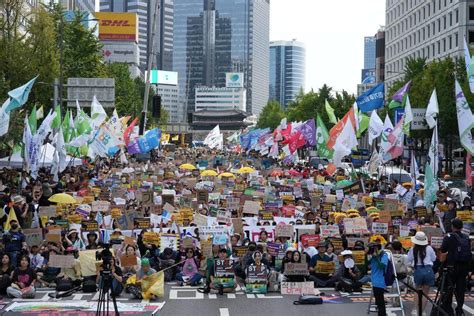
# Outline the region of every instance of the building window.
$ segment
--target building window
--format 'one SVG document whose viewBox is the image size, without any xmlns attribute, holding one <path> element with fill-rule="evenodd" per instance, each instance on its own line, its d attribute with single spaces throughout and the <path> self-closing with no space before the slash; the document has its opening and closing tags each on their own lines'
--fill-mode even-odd
<svg viewBox="0 0 474 316">
<path fill-rule="evenodd" d="M 437 49 L 438 55 L 441 54 L 441 44 L 439 40 L 437 43 Z"/>
<path fill-rule="evenodd" d="M 446 52 L 446 39 L 443 39 L 443 52 Z"/>
<path fill-rule="evenodd" d="M 474 31 L 469 31 L 468 38 L 469 36 L 468 40 L 469 44 L 473 43 L 474 41 Z"/>
<path fill-rule="evenodd" d="M 474 20 L 474 6 L 470 6 L 472 7 L 469 7 L 469 20 Z"/>
<path fill-rule="evenodd" d="M 452 36 L 449 36 L 448 40 L 449 44 L 449 50 L 453 49 L 452 48 Z"/>
<path fill-rule="evenodd" d="M 450 12 L 449 15 L 449 26 L 452 26 L 453 25 L 452 12 Z"/>
<path fill-rule="evenodd" d="M 444 31 L 446 29 L 447 25 L 447 20 L 446 16 L 443 17 L 443 21 Z"/>
<path fill-rule="evenodd" d="M 458 35 L 456 32 L 455 37 L 455 46 L 457 49 L 458 45 Z"/>
<path fill-rule="evenodd" d="M 458 9 L 456 9 L 455 12 L 455 23 L 457 24 L 459 21 L 459 16 Z"/>
</svg>

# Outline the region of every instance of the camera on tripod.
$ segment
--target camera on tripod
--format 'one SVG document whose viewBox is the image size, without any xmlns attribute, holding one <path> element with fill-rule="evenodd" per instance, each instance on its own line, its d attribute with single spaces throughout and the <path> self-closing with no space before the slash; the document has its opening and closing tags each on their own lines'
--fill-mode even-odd
<svg viewBox="0 0 474 316">
<path fill-rule="evenodd" d="M 96 261 L 102 261 L 103 274 L 104 273 L 110 273 L 111 267 L 111 261 L 113 258 L 113 256 L 110 250 L 111 245 L 107 243 L 108 244 L 104 244 L 104 248 L 100 251 L 98 250 L 95 255 L 96 257 Z"/>
</svg>

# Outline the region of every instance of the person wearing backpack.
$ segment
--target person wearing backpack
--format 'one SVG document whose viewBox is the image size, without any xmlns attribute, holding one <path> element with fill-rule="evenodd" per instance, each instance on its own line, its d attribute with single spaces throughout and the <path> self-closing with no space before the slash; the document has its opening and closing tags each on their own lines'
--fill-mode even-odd
<svg viewBox="0 0 474 316">
<path fill-rule="evenodd" d="M 387 284 L 386 280 L 386 276 L 389 264 L 388 254 L 382 250 L 381 244 L 377 243 L 371 243 L 368 245 L 368 249 L 367 253 L 369 261 L 371 272 L 371 279 L 373 291 L 373 294 L 375 298 L 375 302 L 377 306 L 378 316 L 386 316 L 386 310 L 384 296 L 384 292 Z M 393 269 L 389 271 L 391 271 L 393 277 Z M 393 279 L 392 281 L 389 285 L 393 284 Z"/>
<path fill-rule="evenodd" d="M 463 311 L 464 298 L 467 284 L 467 277 L 469 270 L 472 257 L 471 246 L 469 238 L 467 235 L 462 233 L 463 223 L 459 218 L 453 219 L 451 224 L 452 228 L 452 233 L 447 234 L 444 238 L 442 243 L 440 261 L 447 267 L 446 286 L 442 291 L 445 295 L 441 299 L 441 307 L 450 315 L 454 315 L 452 307 L 452 297 L 454 292 L 457 303 L 455 313 L 456 316 L 460 316 L 465 315 Z"/>
<path fill-rule="evenodd" d="M 426 235 L 423 231 L 418 231 L 415 236 L 411 237 L 411 240 L 414 245 L 409 251 L 408 258 L 410 265 L 414 266 L 414 279 L 416 287 L 422 290 L 425 295 L 428 296 L 430 288 L 435 282 L 435 277 L 433 269 L 433 265 L 436 260 L 436 254 L 432 247 L 428 245 L 428 239 Z M 424 312 L 427 302 L 426 298 L 422 298 L 422 309 Z M 418 309 L 412 310 L 412 315 L 418 315 L 418 310 L 421 306 L 417 306 Z M 419 302 L 418 297 L 415 302 Z"/>
</svg>

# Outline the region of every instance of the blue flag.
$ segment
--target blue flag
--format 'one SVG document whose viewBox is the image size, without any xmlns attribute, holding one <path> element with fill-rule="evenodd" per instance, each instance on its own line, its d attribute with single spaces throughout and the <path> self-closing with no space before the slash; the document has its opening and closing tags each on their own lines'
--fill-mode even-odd
<svg viewBox="0 0 474 316">
<path fill-rule="evenodd" d="M 369 112 L 376 109 L 383 107 L 384 103 L 384 84 L 380 82 L 380 84 L 372 88 L 360 96 L 356 100 L 357 104 L 361 112 Z"/>
<path fill-rule="evenodd" d="M 158 147 L 160 142 L 161 136 L 161 130 L 157 128 L 154 129 L 149 131 L 143 136 L 138 139 L 138 143 L 141 153 L 147 153 L 152 150 Z"/>
<path fill-rule="evenodd" d="M 34 83 L 38 76 L 37 76 L 24 85 L 8 92 L 8 95 L 11 97 L 10 102 L 5 109 L 5 113 L 8 113 L 15 109 L 20 107 L 24 105 L 27 101 L 31 90 Z"/>
</svg>

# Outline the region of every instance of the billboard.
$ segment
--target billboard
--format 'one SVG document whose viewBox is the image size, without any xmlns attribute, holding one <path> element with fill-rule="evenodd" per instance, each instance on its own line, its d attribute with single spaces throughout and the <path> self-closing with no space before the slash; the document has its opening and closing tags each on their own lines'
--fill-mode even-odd
<svg viewBox="0 0 474 316">
<path fill-rule="evenodd" d="M 107 63 L 122 62 L 133 65 L 139 65 L 139 48 L 137 43 L 133 42 L 122 42 L 114 41 L 108 42 L 108 41 L 103 43 L 102 54 L 103 52 L 104 59 Z"/>
<path fill-rule="evenodd" d="M 127 13 L 105 12 L 96 12 L 94 14 L 97 19 L 99 19 L 99 40 L 116 41 L 137 41 L 138 19 L 136 13 Z"/>
<path fill-rule="evenodd" d="M 242 73 L 226 73 L 226 87 L 231 88 L 243 88 L 244 84 L 244 74 Z"/>
<path fill-rule="evenodd" d="M 150 82 L 151 84 L 170 85 L 177 85 L 178 83 L 178 74 L 177 72 L 158 70 L 153 70 L 151 71 Z"/>
<path fill-rule="evenodd" d="M 376 70 L 374 69 L 362 69 L 361 72 L 361 83 L 364 84 L 368 84 L 375 83 L 376 81 L 375 74 Z"/>
<path fill-rule="evenodd" d="M 94 95 L 105 108 L 110 107 L 114 107 L 115 101 L 115 78 L 68 78 L 67 83 L 67 106 L 76 108 L 76 99 L 81 107 L 90 107 Z"/>
</svg>

